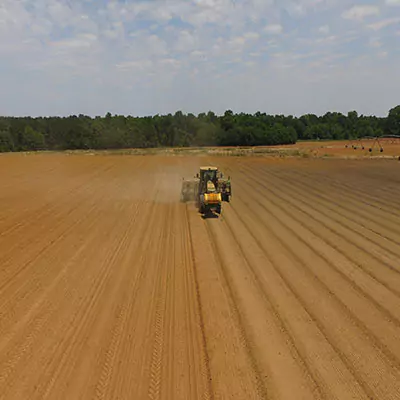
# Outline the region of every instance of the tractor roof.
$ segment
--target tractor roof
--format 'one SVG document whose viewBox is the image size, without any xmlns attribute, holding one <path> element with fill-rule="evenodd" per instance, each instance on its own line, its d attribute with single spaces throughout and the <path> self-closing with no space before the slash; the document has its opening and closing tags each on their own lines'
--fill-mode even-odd
<svg viewBox="0 0 400 400">
<path fill-rule="evenodd" d="M 203 166 L 199 168 L 201 169 L 200 170 L 206 171 L 210 170 L 213 171 L 218 170 L 218 168 L 213 166 Z"/>
</svg>

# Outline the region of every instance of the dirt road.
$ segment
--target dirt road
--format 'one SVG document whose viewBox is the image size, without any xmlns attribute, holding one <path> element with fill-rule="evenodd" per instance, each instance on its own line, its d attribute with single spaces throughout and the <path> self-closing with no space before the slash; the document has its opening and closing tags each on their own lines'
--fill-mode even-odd
<svg viewBox="0 0 400 400">
<path fill-rule="evenodd" d="M 0 158 L 0 399 L 380 399 L 400 399 L 400 176 L 398 163 L 393 161 L 277 160 L 244 158 L 128 156 L 8 155 Z M 233 194 L 232 203 L 224 203 L 222 217 L 203 220 L 192 205 L 179 202 L 182 176 L 190 178 L 201 164 L 215 163 L 232 176 Z"/>
</svg>

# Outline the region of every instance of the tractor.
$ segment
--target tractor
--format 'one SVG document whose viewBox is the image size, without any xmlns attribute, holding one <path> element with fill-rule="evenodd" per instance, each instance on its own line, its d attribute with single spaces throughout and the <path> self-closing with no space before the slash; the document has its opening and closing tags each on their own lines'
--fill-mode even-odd
<svg viewBox="0 0 400 400">
<path fill-rule="evenodd" d="M 206 166 L 204 167 L 200 167 L 200 173 L 196 173 L 195 180 L 187 181 L 184 180 L 181 195 L 183 201 L 194 200 L 199 211 L 202 215 L 207 215 L 213 212 L 221 214 L 222 201 L 230 202 L 231 186 L 230 177 L 227 179 L 224 178 L 222 173 L 219 172 L 217 167 L 211 166 Z"/>
</svg>

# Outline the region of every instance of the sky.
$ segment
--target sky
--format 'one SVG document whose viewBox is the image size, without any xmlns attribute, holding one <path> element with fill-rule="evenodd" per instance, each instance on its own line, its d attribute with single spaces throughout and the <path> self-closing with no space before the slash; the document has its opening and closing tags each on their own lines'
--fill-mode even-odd
<svg viewBox="0 0 400 400">
<path fill-rule="evenodd" d="M 400 0 L 108 0 L 0 0 L 0 115 L 31 116 L 103 115 L 107 113 L 140 116 L 181 112 L 197 114 L 211 110 L 220 115 L 227 110 L 250 113 L 261 112 L 299 116 L 306 113 L 321 115 L 329 111 L 347 112 L 355 109 L 359 114 L 385 116 L 390 108 L 400 104 Z"/>
</svg>

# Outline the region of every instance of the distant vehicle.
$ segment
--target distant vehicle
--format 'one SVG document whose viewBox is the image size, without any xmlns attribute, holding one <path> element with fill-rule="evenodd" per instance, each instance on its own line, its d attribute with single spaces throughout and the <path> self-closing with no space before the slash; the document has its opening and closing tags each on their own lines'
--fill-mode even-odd
<svg viewBox="0 0 400 400">
<path fill-rule="evenodd" d="M 221 215 L 222 205 L 222 201 L 229 202 L 232 194 L 230 176 L 226 180 L 216 166 L 204 166 L 200 168 L 200 173 L 197 173 L 194 180 L 184 180 L 182 187 L 181 198 L 182 201 L 196 201 L 196 206 L 201 214 L 206 215 L 214 212 Z"/>
</svg>

